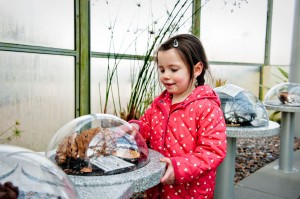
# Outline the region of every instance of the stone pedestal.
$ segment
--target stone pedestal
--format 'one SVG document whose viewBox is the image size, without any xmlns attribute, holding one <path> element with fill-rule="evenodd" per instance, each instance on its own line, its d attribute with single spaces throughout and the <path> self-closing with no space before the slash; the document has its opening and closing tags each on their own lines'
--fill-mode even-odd
<svg viewBox="0 0 300 199">
<path fill-rule="evenodd" d="M 236 147 L 236 138 L 255 138 L 273 136 L 278 134 L 280 128 L 279 124 L 275 122 L 269 121 L 269 125 L 262 127 L 226 127 L 227 137 L 227 152 L 226 157 L 221 165 L 217 168 L 217 177 L 216 181 L 215 194 L 214 199 L 234 199 L 234 183 L 235 169 Z"/>
<path fill-rule="evenodd" d="M 143 167 L 138 169 L 134 171 L 129 172 L 120 174 L 100 176 L 79 176 L 69 175 L 69 177 L 75 186 L 79 195 L 82 199 L 86 198 L 93 199 L 100 198 L 119 199 L 123 199 L 130 198 L 134 192 L 139 192 L 144 191 L 158 184 L 163 175 L 165 171 L 165 163 L 162 163 L 158 160 L 163 156 L 159 153 L 153 150 L 149 149 L 149 156 L 150 160 L 148 164 Z"/>
<path fill-rule="evenodd" d="M 300 106 L 281 105 L 273 105 L 265 104 L 266 109 L 272 110 L 281 111 L 281 120 L 280 141 L 279 163 L 279 165 L 275 168 L 281 171 L 286 173 L 290 173 L 297 172 L 297 170 L 293 168 L 294 152 L 294 145 L 295 129 L 295 125 L 300 122 L 296 121 L 295 120 L 295 115 L 296 113 L 300 113 Z"/>
</svg>

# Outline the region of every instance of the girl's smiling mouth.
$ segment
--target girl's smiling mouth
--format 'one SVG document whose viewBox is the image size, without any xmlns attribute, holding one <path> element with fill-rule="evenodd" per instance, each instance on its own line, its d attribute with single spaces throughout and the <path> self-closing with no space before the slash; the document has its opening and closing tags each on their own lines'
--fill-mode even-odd
<svg viewBox="0 0 300 199">
<path fill-rule="evenodd" d="M 164 83 L 164 86 L 167 88 L 172 86 L 176 84 L 174 83 Z"/>
</svg>

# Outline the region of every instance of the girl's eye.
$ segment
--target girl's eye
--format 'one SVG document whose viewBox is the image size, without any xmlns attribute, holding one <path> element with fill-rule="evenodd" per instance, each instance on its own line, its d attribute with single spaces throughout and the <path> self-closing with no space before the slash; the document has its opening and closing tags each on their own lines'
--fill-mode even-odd
<svg viewBox="0 0 300 199">
<path fill-rule="evenodd" d="M 171 69 L 172 72 L 174 72 L 178 71 L 178 69 Z"/>
<path fill-rule="evenodd" d="M 164 73 L 165 70 L 164 69 L 160 69 L 158 70 L 162 73 Z"/>
</svg>

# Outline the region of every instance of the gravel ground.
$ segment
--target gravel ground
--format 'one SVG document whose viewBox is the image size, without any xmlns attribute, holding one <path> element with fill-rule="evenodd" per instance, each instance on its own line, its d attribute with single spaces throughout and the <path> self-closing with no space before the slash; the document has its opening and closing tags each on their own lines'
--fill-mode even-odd
<svg viewBox="0 0 300 199">
<path fill-rule="evenodd" d="M 236 183 L 253 173 L 267 164 L 271 163 L 279 157 L 279 150 L 280 140 L 279 136 L 273 136 L 271 137 L 260 138 L 252 139 L 237 139 L 237 151 L 235 169 L 236 172 L 235 177 L 235 183 Z M 294 150 L 300 150 L 300 138 L 295 138 L 294 146 Z M 130 199 L 141 199 L 145 198 L 143 193 L 135 193 Z"/>
<path fill-rule="evenodd" d="M 274 136 L 270 137 L 253 139 L 237 139 L 237 152 L 235 168 L 236 173 L 235 178 L 235 182 L 239 181 L 253 173 L 267 164 L 272 162 L 279 157 L 279 150 L 280 140 L 279 136 Z M 294 142 L 294 150 L 300 150 L 300 139 L 295 137 Z"/>
</svg>

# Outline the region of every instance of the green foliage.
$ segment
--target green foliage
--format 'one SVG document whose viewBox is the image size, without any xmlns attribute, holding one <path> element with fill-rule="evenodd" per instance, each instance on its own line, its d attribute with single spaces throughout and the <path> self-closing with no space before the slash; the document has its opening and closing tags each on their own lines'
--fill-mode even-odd
<svg viewBox="0 0 300 199">
<path fill-rule="evenodd" d="M 285 78 L 284 81 L 286 82 L 288 80 L 289 74 L 285 71 L 279 67 L 277 67 L 277 68 L 280 72 L 283 77 Z"/>
<path fill-rule="evenodd" d="M 269 115 L 269 119 L 272 121 L 279 123 L 281 123 L 281 114 L 280 113 L 282 112 L 279 111 L 275 111 L 273 112 Z"/>
<path fill-rule="evenodd" d="M 144 112 L 151 103 L 155 95 L 155 93 L 158 89 L 158 84 L 156 76 L 156 70 L 153 61 L 153 54 L 155 54 L 155 49 L 162 41 L 178 32 L 183 25 L 187 22 L 186 18 L 191 19 L 195 13 L 199 13 L 199 10 L 193 10 L 193 13 L 187 13 L 193 6 L 193 0 L 185 0 L 183 1 L 177 0 L 171 10 L 166 10 L 167 19 L 163 22 L 161 27 L 156 27 L 158 19 L 154 19 L 152 23 L 144 30 L 148 32 L 148 38 L 145 42 L 148 47 L 144 55 L 137 58 L 143 61 L 141 65 L 132 77 L 131 86 L 131 93 L 129 101 L 125 109 L 121 104 L 121 98 L 119 89 L 118 72 L 118 68 L 119 64 L 126 52 L 123 54 L 117 54 L 113 52 L 113 56 L 108 56 L 108 65 L 106 87 L 104 100 L 100 99 L 100 104 L 103 113 L 107 113 L 108 104 L 109 100 L 112 103 L 115 115 L 119 115 L 124 120 L 138 119 Z M 109 51 L 114 48 L 114 32 L 117 19 L 116 17 L 110 24 L 109 28 L 111 32 L 110 48 Z M 221 86 L 226 84 L 226 80 L 220 78 L 212 80 L 213 87 Z M 117 87 L 117 93 L 113 93 L 112 84 L 113 79 L 118 80 L 116 81 Z M 240 7 L 244 0 L 240 0 L 237 4 L 233 4 L 234 7 Z M 137 35 L 134 41 L 129 45 L 135 45 L 139 35 Z M 209 0 L 203 1 L 202 7 L 207 4 Z M 139 2 L 138 7 L 142 6 Z"/>
<path fill-rule="evenodd" d="M 158 84 L 156 76 L 156 70 L 153 61 L 153 56 L 156 46 L 162 42 L 166 38 L 170 37 L 180 29 L 180 27 L 187 22 L 183 20 L 183 16 L 187 14 L 187 10 L 191 7 L 193 2 L 189 0 L 182 1 L 178 0 L 175 4 L 171 11 L 167 11 L 167 17 L 162 26 L 155 29 L 153 28 L 155 25 L 157 20 L 153 20 L 153 23 L 149 25 L 147 29 L 149 33 L 147 43 L 148 48 L 144 56 L 142 56 L 142 66 L 139 67 L 138 70 L 132 78 L 132 82 L 130 99 L 125 110 L 121 105 L 121 98 L 119 89 L 118 74 L 117 70 L 121 59 L 123 58 L 123 55 L 118 54 L 112 57 L 108 56 L 108 65 L 105 95 L 105 99 L 103 101 L 100 96 L 100 106 L 103 107 L 102 113 L 107 113 L 108 101 L 112 102 L 114 109 L 114 113 L 127 121 L 131 119 L 138 119 L 144 112 L 154 98 L 155 92 L 158 88 Z M 111 46 L 114 46 L 113 43 L 115 25 L 111 25 Z M 117 93 L 113 93 L 112 84 L 113 79 L 116 79 L 117 89 Z M 138 38 L 138 34 L 136 38 L 132 43 L 136 42 Z M 114 65 L 110 65 L 111 60 L 113 60 Z M 111 96 L 112 100 L 109 100 Z M 190 19 L 193 14 L 191 14 Z"/>
<path fill-rule="evenodd" d="M 213 88 L 220 87 L 226 85 L 227 81 L 227 79 L 223 79 L 219 77 L 210 77 L 211 81 L 210 79 L 211 83 L 210 84 Z"/>
<path fill-rule="evenodd" d="M 3 144 L 11 141 L 15 139 L 16 139 L 21 136 L 22 131 L 19 128 L 20 122 L 18 121 L 17 120 L 14 124 L 2 132 L 0 132 L 0 144 Z"/>
</svg>

